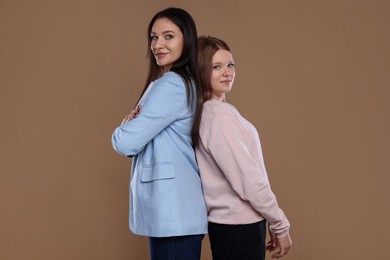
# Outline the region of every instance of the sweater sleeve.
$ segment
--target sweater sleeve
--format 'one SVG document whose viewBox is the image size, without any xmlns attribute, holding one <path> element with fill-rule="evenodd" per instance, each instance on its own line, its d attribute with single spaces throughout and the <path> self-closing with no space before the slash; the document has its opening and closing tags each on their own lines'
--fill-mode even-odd
<svg viewBox="0 0 390 260">
<path fill-rule="evenodd" d="M 182 116 L 187 104 L 186 88 L 182 79 L 176 74 L 172 73 L 168 73 L 154 83 L 153 87 L 149 92 L 142 105 L 140 113 L 137 117 L 123 125 L 116 128 L 112 136 L 112 145 L 117 152 L 125 156 L 131 157 L 142 151 L 145 146 L 149 142 L 165 128 Z"/>
<path fill-rule="evenodd" d="M 254 158 L 249 149 L 249 142 L 258 141 L 253 139 L 243 127 L 237 118 L 232 113 L 222 113 L 214 117 L 208 122 L 207 137 L 204 141 L 204 145 L 224 174 L 233 189 L 242 200 L 246 201 L 268 221 L 270 229 L 274 231 L 277 237 L 283 237 L 288 234 L 290 225 L 282 210 L 279 207 L 275 196 L 271 189 L 262 158 Z"/>
</svg>

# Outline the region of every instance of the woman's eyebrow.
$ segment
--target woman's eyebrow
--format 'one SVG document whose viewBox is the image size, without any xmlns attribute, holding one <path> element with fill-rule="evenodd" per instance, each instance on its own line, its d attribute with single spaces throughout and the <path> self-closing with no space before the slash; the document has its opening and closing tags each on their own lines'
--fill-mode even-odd
<svg viewBox="0 0 390 260">
<path fill-rule="evenodd" d="M 165 30 L 167 31 L 163 31 L 162 34 L 165 34 L 170 33 L 175 34 L 175 32 L 171 30 Z M 151 34 L 157 34 L 157 33 L 152 31 Z"/>
</svg>

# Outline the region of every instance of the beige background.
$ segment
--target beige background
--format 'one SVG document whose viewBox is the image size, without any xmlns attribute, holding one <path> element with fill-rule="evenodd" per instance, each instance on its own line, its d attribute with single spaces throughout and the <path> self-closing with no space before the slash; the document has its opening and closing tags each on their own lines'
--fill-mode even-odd
<svg viewBox="0 0 390 260">
<path fill-rule="evenodd" d="M 128 184 L 131 161 L 116 154 L 110 144 L 111 133 L 135 102 L 144 83 L 146 72 L 146 27 L 154 13 L 168 6 L 179 6 L 189 11 L 197 22 L 199 34 L 208 34 L 223 38 L 231 45 L 237 66 L 236 82 L 228 100 L 239 108 L 240 112 L 256 126 L 261 134 L 266 163 L 274 192 L 292 224 L 293 249 L 285 259 L 295 260 L 362 259 L 390 259 L 388 248 L 390 225 L 389 181 L 390 111 L 389 101 L 390 37 L 390 4 L 387 0 L 313 1 L 276 0 L 272 1 L 149 1 L 102 0 L 54 1 L 0 0 L 0 139 L 0 260 L 83 260 L 87 259 L 102 260 L 148 259 L 148 239 L 131 235 L 128 230 Z M 202 259 L 211 259 L 209 245 L 206 237 Z"/>
</svg>

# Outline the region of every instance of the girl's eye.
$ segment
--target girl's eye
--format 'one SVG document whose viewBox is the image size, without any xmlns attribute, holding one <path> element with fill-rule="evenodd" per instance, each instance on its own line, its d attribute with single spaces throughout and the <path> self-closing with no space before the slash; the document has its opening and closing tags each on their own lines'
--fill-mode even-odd
<svg viewBox="0 0 390 260">
<path fill-rule="evenodd" d="M 229 68 L 234 68 L 235 66 L 235 64 L 233 63 L 231 63 L 229 64 L 228 65 Z"/>
<path fill-rule="evenodd" d="M 152 41 L 157 40 L 159 38 L 157 36 L 153 35 L 150 36 Z"/>
<path fill-rule="evenodd" d="M 220 69 L 220 66 L 218 65 L 214 65 L 212 68 L 215 70 Z"/>
<path fill-rule="evenodd" d="M 173 36 L 171 35 L 166 35 L 165 38 L 166 39 L 168 40 L 173 38 Z"/>
</svg>

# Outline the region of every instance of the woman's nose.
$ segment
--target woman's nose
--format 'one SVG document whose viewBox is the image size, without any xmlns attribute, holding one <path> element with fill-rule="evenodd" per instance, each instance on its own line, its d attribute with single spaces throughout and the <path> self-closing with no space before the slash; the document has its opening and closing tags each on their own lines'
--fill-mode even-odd
<svg viewBox="0 0 390 260">
<path fill-rule="evenodd" d="M 160 37 L 156 39 L 154 43 L 154 46 L 153 46 L 155 50 L 157 49 L 161 49 L 163 45 L 163 39 L 161 39 Z"/>
</svg>

